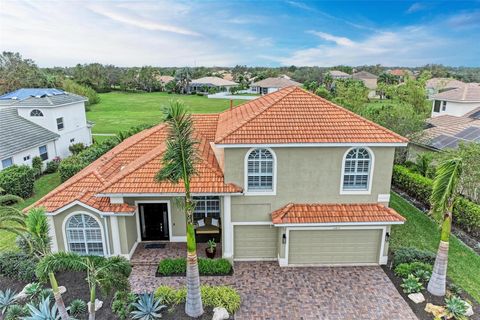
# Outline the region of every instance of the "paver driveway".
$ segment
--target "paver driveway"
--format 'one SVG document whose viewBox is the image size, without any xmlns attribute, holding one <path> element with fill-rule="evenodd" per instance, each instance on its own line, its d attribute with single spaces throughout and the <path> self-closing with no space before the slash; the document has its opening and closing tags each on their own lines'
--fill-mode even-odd
<svg viewBox="0 0 480 320">
<path fill-rule="evenodd" d="M 237 288 L 242 298 L 242 305 L 234 319 L 309 319 L 361 319 L 390 320 L 417 319 L 407 304 L 399 294 L 389 279 L 380 267 L 356 267 L 280 268 L 277 262 L 236 262 L 234 276 L 228 277 L 202 277 L 202 283 L 231 285 Z M 135 266 L 131 278 L 132 288 L 138 292 L 164 284 L 179 286 L 184 284 L 185 279 L 168 277 L 162 278 L 155 278 L 153 274 L 156 267 L 140 266 Z"/>
</svg>

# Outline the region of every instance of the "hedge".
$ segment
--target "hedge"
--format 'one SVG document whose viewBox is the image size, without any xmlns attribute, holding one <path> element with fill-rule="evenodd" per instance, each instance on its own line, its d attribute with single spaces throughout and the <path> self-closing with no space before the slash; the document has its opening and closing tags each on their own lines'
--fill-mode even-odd
<svg viewBox="0 0 480 320">
<path fill-rule="evenodd" d="M 26 254 L 19 252 L 7 251 L 0 254 L 0 275 L 21 281 L 28 282 L 33 282 L 36 278 L 35 272 L 36 268 L 37 260 Z"/>
<path fill-rule="evenodd" d="M 227 275 L 231 273 L 232 267 L 229 261 L 225 259 L 212 259 L 198 258 L 198 266 L 200 275 Z M 182 275 L 186 275 L 186 258 L 167 258 L 160 261 L 157 270 L 159 274 L 163 276 Z"/>
<path fill-rule="evenodd" d="M 16 195 L 25 199 L 26 198 L 30 197 L 33 193 L 34 184 L 35 180 L 35 174 L 34 169 L 28 166 L 24 165 L 18 166 L 19 165 L 14 165 L 0 171 L 0 188 L 2 188 L 6 194 L 11 194 Z"/>
<path fill-rule="evenodd" d="M 426 207 L 430 207 L 429 199 L 432 192 L 433 180 L 416 173 L 401 165 L 395 165 L 393 169 L 392 184 L 397 187 L 412 197 L 423 203 Z M 453 221 L 454 225 L 461 228 L 472 236 L 479 238 L 480 236 L 480 205 L 469 200 L 462 196 L 458 196 L 455 200 L 453 211 Z"/>
</svg>

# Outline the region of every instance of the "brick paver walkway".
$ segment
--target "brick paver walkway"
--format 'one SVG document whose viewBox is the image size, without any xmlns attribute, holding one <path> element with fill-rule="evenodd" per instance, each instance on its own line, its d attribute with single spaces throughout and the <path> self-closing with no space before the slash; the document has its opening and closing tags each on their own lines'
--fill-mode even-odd
<svg viewBox="0 0 480 320">
<path fill-rule="evenodd" d="M 234 275 L 229 277 L 201 277 L 202 284 L 221 285 L 230 285 L 235 287 L 239 292 L 242 298 L 242 306 L 235 316 L 237 320 L 250 319 L 260 319 L 277 320 L 284 319 L 295 320 L 332 319 L 413 320 L 417 319 L 407 304 L 399 294 L 387 276 L 380 267 L 328 267 L 280 268 L 277 262 L 236 262 Z M 130 280 L 134 292 L 151 291 L 163 284 L 179 287 L 185 284 L 185 277 L 155 277 L 155 268 L 153 264 L 135 265 Z M 175 256 L 180 251 L 174 250 Z"/>
</svg>

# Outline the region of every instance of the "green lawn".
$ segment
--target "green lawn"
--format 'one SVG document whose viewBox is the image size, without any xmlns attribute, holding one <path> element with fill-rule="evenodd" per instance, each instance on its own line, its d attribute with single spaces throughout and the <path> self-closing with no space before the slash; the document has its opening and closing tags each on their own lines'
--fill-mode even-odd
<svg viewBox="0 0 480 320">
<path fill-rule="evenodd" d="M 440 238 L 440 231 L 437 224 L 426 215 L 395 193 L 392 193 L 392 197 L 390 205 L 407 219 L 405 225 L 393 226 L 392 234 L 390 242 L 390 248 L 393 249 L 404 246 L 411 246 L 436 252 L 437 250 Z M 454 283 L 460 286 L 476 300 L 480 303 L 480 256 L 452 235 L 450 242 L 448 270 L 447 275 Z"/>
<path fill-rule="evenodd" d="M 187 106 L 189 106 L 192 113 L 214 113 L 222 111 L 226 109 L 230 106 L 230 100 L 222 99 L 209 99 L 203 96 L 170 94 L 162 92 L 146 93 L 137 93 L 112 92 L 108 93 L 100 94 L 101 102 L 91 107 L 91 111 L 87 112 L 87 116 L 88 120 L 94 121 L 93 133 L 115 133 L 143 123 L 150 124 L 155 124 L 159 122 L 161 118 L 161 108 L 169 103 L 170 99 L 178 99 L 184 101 Z M 233 100 L 235 106 L 246 102 L 246 100 Z"/>
<path fill-rule="evenodd" d="M 19 209 L 23 209 L 38 200 L 56 187 L 61 183 L 59 173 L 54 173 L 45 175 L 36 180 L 34 187 L 34 195 L 23 202 L 16 206 Z M 10 250 L 15 249 L 15 241 L 16 235 L 11 233 L 7 232 L 0 231 L 0 252 L 6 250 Z"/>
</svg>

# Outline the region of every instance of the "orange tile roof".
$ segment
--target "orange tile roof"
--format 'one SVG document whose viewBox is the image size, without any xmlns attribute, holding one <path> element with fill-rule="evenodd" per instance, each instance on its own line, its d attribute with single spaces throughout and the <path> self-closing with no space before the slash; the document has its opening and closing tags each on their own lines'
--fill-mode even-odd
<svg viewBox="0 0 480 320">
<path fill-rule="evenodd" d="M 406 143 L 407 139 L 391 131 L 361 117 L 352 112 L 329 101 L 295 86 L 291 86 L 249 102 L 219 114 L 218 124 L 214 143 L 223 144 L 273 144 L 296 143 Z"/>
<path fill-rule="evenodd" d="M 404 218 L 394 210 L 379 204 L 315 204 L 293 204 L 291 203 L 271 213 L 272 222 L 275 224 L 291 224 L 314 223 L 347 223 L 370 222 L 377 222 L 381 223 L 388 222 L 405 222 Z"/>
</svg>

